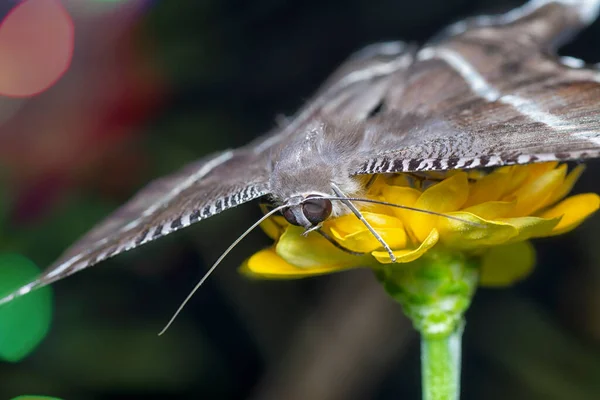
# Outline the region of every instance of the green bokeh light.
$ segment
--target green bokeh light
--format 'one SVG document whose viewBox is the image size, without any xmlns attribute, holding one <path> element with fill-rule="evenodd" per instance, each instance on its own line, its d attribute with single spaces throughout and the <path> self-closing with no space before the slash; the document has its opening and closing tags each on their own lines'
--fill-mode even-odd
<svg viewBox="0 0 600 400">
<path fill-rule="evenodd" d="M 16 362 L 22 359 L 32 352 L 46 335 L 51 321 L 52 309 L 51 291 L 49 287 L 45 287 L 6 304 L 0 306 L 0 360 Z M 0 254 L 0 297 L 7 294 L 36 277 L 40 271 L 33 262 L 22 256 L 15 254 Z"/>
<path fill-rule="evenodd" d="M 61 399 L 54 397 L 46 396 L 26 395 L 21 395 L 23 396 L 19 396 L 12 399 L 10 400 L 61 400 Z"/>
</svg>

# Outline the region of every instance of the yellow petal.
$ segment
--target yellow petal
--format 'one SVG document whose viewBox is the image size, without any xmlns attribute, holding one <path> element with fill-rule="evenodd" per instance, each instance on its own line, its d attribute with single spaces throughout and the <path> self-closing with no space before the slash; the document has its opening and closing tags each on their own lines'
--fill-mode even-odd
<svg viewBox="0 0 600 400">
<path fill-rule="evenodd" d="M 467 200 L 469 188 L 466 173 L 460 172 L 445 180 L 426 189 L 419 197 L 414 206 L 416 208 L 438 212 L 445 213 L 459 210 Z M 413 212 L 409 216 L 409 221 L 406 225 L 411 227 L 415 235 L 419 241 L 423 241 L 429 234 L 436 225 L 439 217 L 423 213 Z"/>
<path fill-rule="evenodd" d="M 324 224 L 324 227 L 330 229 L 335 230 L 342 236 L 367 229 L 364 224 L 353 214 L 349 214 L 333 219 Z M 402 228 L 403 226 L 402 221 L 395 217 L 383 214 L 375 213 L 368 211 L 362 211 L 361 213 L 370 225 L 374 228 Z"/>
<path fill-rule="evenodd" d="M 525 183 L 529 177 L 528 169 L 531 165 L 513 165 L 515 166 L 501 167 L 500 170 L 506 169 L 511 176 L 510 180 L 507 182 L 506 187 L 504 191 L 504 197 L 511 194 Z"/>
<path fill-rule="evenodd" d="M 343 270 L 338 266 L 325 265 L 309 268 L 300 268 L 288 263 L 276 253 L 274 248 L 269 248 L 256 253 L 247 260 L 240 268 L 240 272 L 247 276 L 255 278 L 274 279 L 289 279 L 300 278 L 337 272 Z"/>
<path fill-rule="evenodd" d="M 428 235 L 418 248 L 414 249 L 398 250 L 393 251 L 393 253 L 396 257 L 396 263 L 407 263 L 416 260 L 424 254 L 438 242 L 439 238 L 439 234 L 436 229 L 432 229 Z M 387 251 L 375 251 L 371 253 L 380 264 L 390 264 L 391 262 L 390 257 Z"/>
<path fill-rule="evenodd" d="M 487 173 L 482 170 L 476 169 L 471 169 L 466 171 L 469 180 L 477 180 L 481 179 L 486 176 L 487 176 Z"/>
<path fill-rule="evenodd" d="M 269 218 L 264 221 L 260 224 L 261 229 L 273 240 L 277 240 L 283 233 L 288 224 L 284 217 L 275 215 Z"/>
<path fill-rule="evenodd" d="M 340 268 L 346 268 L 364 263 L 363 257 L 356 256 L 339 249 L 317 233 L 313 232 L 306 236 L 302 236 L 304 228 L 290 225 L 283 234 L 276 245 L 276 253 L 288 263 L 301 268 L 319 268 L 325 265 Z"/>
<path fill-rule="evenodd" d="M 547 171 L 538 176 L 534 179 L 529 179 L 509 197 L 505 197 L 504 200 L 509 200 L 516 199 L 517 204 L 511 215 L 514 217 L 530 215 L 545 205 L 547 200 L 561 185 L 566 175 L 567 165 L 564 164 L 556 169 Z"/>
<path fill-rule="evenodd" d="M 407 206 L 414 206 L 414 205 L 421 194 L 419 190 L 409 187 L 405 186 L 387 186 L 383 188 L 382 193 L 383 200 L 390 203 Z M 394 211 L 403 211 L 399 208 L 394 208 Z"/>
<path fill-rule="evenodd" d="M 556 169 L 559 164 L 559 161 L 553 161 L 551 162 L 533 163 L 531 164 L 515 166 L 515 169 L 522 170 L 526 173 L 528 181 L 532 181 L 537 179 L 542 175 L 552 170 Z"/>
<path fill-rule="evenodd" d="M 482 263 L 480 278 L 480 285 L 491 287 L 500 287 L 512 284 L 522 279 L 530 274 L 535 264 L 535 252 L 533 247 L 530 242 L 525 241 L 501 246 L 493 247 L 484 253 Z"/>
<path fill-rule="evenodd" d="M 547 236 L 560 221 L 560 217 L 554 218 L 547 218 L 527 216 L 529 217 L 505 218 L 498 219 L 500 221 L 505 222 L 513 226 L 517 229 L 518 233 L 516 236 L 510 239 L 510 243 L 527 240 L 534 237 L 540 237 Z"/>
<path fill-rule="evenodd" d="M 508 168 L 499 168 L 478 180 L 470 186 L 468 199 L 464 205 L 465 208 L 485 202 L 496 201 L 502 197 L 507 189 L 507 186 L 512 177 L 512 170 Z"/>
<path fill-rule="evenodd" d="M 323 227 L 342 246 L 347 249 L 355 252 L 368 253 L 382 247 L 382 245 L 358 218 L 354 214 L 349 214 L 332 220 Z M 398 218 L 387 215 L 368 212 L 361 212 L 368 222 L 391 248 L 405 248 L 407 239 L 403 224 Z"/>
<path fill-rule="evenodd" d="M 396 174 L 389 177 L 385 177 L 385 181 L 387 186 L 391 186 L 408 187 L 410 186 L 410 180 L 408 176 L 404 174 Z"/>
<path fill-rule="evenodd" d="M 566 177 L 561 185 L 552 193 L 550 197 L 546 200 L 545 205 L 551 205 L 561 200 L 570 193 L 574 186 L 577 181 L 585 169 L 585 165 L 581 164 L 573 169 Z"/>
<path fill-rule="evenodd" d="M 362 183 L 365 187 L 369 182 L 370 185 L 367 191 L 367 196 L 370 198 L 375 197 L 380 195 L 382 190 L 387 184 L 385 177 L 379 174 L 375 175 L 367 175 L 368 179 Z"/>
<path fill-rule="evenodd" d="M 463 250 L 470 250 L 485 247 L 493 246 L 505 243 L 518 234 L 517 228 L 505 222 L 486 220 L 468 212 L 455 212 L 448 215 L 459 218 L 464 221 L 459 221 L 452 219 L 440 219 L 438 224 L 441 240 L 448 248 Z"/>
<path fill-rule="evenodd" d="M 388 190 L 391 187 L 410 187 L 408 177 L 402 174 L 398 174 L 390 176 L 378 174 L 375 179 L 367 191 L 367 198 L 386 201 L 387 200 L 381 196 L 384 196 L 384 191 Z M 375 212 L 381 213 L 385 210 L 383 213 L 392 215 L 393 210 L 386 206 L 378 206 Z M 372 211 L 374 204 L 366 203 L 358 203 L 363 208 L 367 208 Z"/>
<path fill-rule="evenodd" d="M 386 186 L 382 192 L 382 200 L 387 202 L 404 206 L 413 207 L 422 193 L 418 190 L 410 187 L 394 186 Z M 391 209 L 392 213 L 402 220 L 404 222 L 410 233 L 413 233 L 409 225 L 411 216 L 417 211 L 413 211 L 395 207 L 388 207 L 386 208 Z"/>
<path fill-rule="evenodd" d="M 351 251 L 364 253 L 368 253 L 383 247 L 381 244 L 367 228 L 354 233 L 345 235 L 340 235 L 333 227 L 331 231 L 333 238 L 343 247 Z M 400 249 L 406 247 L 407 239 L 406 231 L 402 228 L 375 228 L 376 231 L 391 249 Z"/>
<path fill-rule="evenodd" d="M 516 205 L 515 201 L 510 202 L 504 201 L 489 201 L 466 208 L 462 211 L 470 213 L 478 216 L 484 219 L 489 220 L 505 217 L 511 213 L 514 209 Z"/>
<path fill-rule="evenodd" d="M 552 236 L 565 233 L 575 228 L 588 217 L 600 208 L 600 196 L 593 193 L 587 193 L 573 196 L 564 200 L 548 210 L 539 215 L 544 218 L 558 218 L 562 217 L 558 223 L 549 234 L 540 236 Z"/>
</svg>

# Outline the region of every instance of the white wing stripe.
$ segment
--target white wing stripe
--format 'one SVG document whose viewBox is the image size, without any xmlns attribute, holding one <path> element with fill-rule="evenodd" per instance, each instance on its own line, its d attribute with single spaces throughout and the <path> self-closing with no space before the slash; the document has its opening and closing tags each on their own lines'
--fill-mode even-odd
<svg viewBox="0 0 600 400">
<path fill-rule="evenodd" d="M 523 115 L 536 122 L 543 124 L 556 131 L 577 130 L 577 126 L 566 122 L 557 116 L 543 110 L 538 107 L 534 101 L 517 95 L 509 94 L 504 94 L 487 82 L 485 78 L 465 59 L 461 55 L 454 51 L 446 48 L 439 48 L 429 47 L 420 51 L 418 55 L 418 60 L 440 59 L 446 63 L 460 75 L 475 94 L 490 102 L 496 101 L 508 105 L 512 107 Z M 572 134 L 588 140 L 596 145 L 600 143 L 600 132 L 578 132 Z"/>
</svg>

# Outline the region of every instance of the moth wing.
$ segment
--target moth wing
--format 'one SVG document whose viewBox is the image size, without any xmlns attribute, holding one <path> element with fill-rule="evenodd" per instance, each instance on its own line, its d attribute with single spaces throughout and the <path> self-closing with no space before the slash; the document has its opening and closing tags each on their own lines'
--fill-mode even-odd
<svg viewBox="0 0 600 400">
<path fill-rule="evenodd" d="M 12 294 L 0 299 L 0 304 L 7 302 L 16 297 L 70 275 L 80 270 L 91 266 L 103 260 L 134 248 L 218 213 L 269 193 L 268 182 L 269 161 L 267 152 L 258 153 L 249 149 L 239 149 L 208 156 L 185 167 L 180 171 L 152 182 L 68 249 L 62 256 L 36 279 Z"/>
<path fill-rule="evenodd" d="M 413 60 L 414 49 L 401 42 L 390 42 L 370 46 L 352 57 L 340 67 L 309 102 L 292 118 L 270 132 L 241 149 L 224 152 L 206 157 L 185 167 L 180 171 L 152 182 L 73 245 L 54 263 L 35 280 L 11 294 L 0 299 L 1 304 L 112 257 L 235 206 L 270 193 L 269 187 L 270 155 L 288 140 L 317 118 L 337 112 L 338 106 L 344 109 L 343 118 L 364 119 L 378 103 L 386 88 L 384 81 L 390 73 L 405 70 Z"/>
<path fill-rule="evenodd" d="M 401 77 L 406 76 L 413 62 L 417 47 L 400 41 L 393 41 L 373 44 L 366 47 L 355 53 L 331 75 L 317 93 L 314 100 L 309 103 L 312 108 L 318 107 L 318 118 L 325 120 L 334 120 L 342 122 L 357 122 L 368 118 L 381 105 L 381 99 L 389 89 L 391 76 L 402 82 Z"/>
<path fill-rule="evenodd" d="M 361 153 L 354 170 L 355 174 L 482 167 L 555 160 L 571 160 L 600 156 L 600 71 L 571 58 L 559 58 L 550 54 L 569 35 L 586 26 L 597 17 L 600 1 L 552 1 L 538 0 L 503 15 L 492 17 L 481 17 L 453 25 L 437 40 L 420 49 L 408 73 L 391 75 L 388 79 L 389 89 L 381 99 L 382 111 L 365 121 L 365 131 L 370 143 L 369 148 Z"/>
<path fill-rule="evenodd" d="M 414 60 L 415 47 L 400 41 L 392 41 L 370 45 L 354 54 L 339 67 L 326 81 L 317 92 L 295 116 L 285 121 L 280 131 L 269 140 L 263 142 L 272 145 L 304 130 L 316 121 L 329 120 L 333 121 L 356 122 L 365 120 L 379 105 L 382 98 L 388 90 L 390 77 L 405 74 Z"/>
</svg>

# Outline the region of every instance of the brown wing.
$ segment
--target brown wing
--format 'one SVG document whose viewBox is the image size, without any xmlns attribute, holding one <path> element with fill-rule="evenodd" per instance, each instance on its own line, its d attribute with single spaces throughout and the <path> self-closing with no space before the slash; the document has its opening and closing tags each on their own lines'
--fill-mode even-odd
<svg viewBox="0 0 600 400">
<path fill-rule="evenodd" d="M 12 294 L 0 300 L 0 305 L 18 296 L 63 278 L 108 258 L 129 250 L 225 210 L 269 193 L 268 186 L 268 158 L 266 153 L 257 153 L 251 150 L 241 149 L 212 155 L 191 164 L 174 174 L 154 181 L 78 241 L 35 280 Z"/>
<path fill-rule="evenodd" d="M 600 72 L 593 68 L 586 68 L 574 59 L 560 59 L 552 54 L 555 44 L 592 21 L 598 13 L 599 1 L 545 1 L 537 0 L 501 16 L 480 18 L 455 25 L 448 30 L 446 37 L 421 49 L 409 72 L 397 78 L 401 85 L 390 84 L 390 89 L 382 99 L 384 111 L 366 122 L 373 138 L 372 151 L 361 156 L 363 161 L 357 167 L 357 173 L 370 173 L 479 167 L 553 160 L 565 160 L 598 157 L 600 152 Z"/>
<path fill-rule="evenodd" d="M 378 83 L 392 72 L 408 68 L 413 57 L 402 42 L 392 42 L 373 46 L 354 56 L 341 67 L 306 106 L 287 124 L 274 130 L 243 148 L 212 155 L 191 164 L 174 174 L 154 181 L 74 244 L 36 280 L 0 300 L 0 304 L 7 302 L 34 289 L 44 286 L 104 260 L 134 248 L 230 208 L 269 193 L 269 173 L 271 166 L 270 155 L 275 148 L 283 145 L 312 121 L 318 115 L 326 115 L 343 103 L 345 111 L 344 118 L 367 115 L 377 104 L 386 88 Z M 353 101 L 360 97 L 366 101 Z"/>
<path fill-rule="evenodd" d="M 156 181 L 79 241 L 35 281 L 3 299 L 0 304 L 101 261 L 246 201 L 267 194 L 271 149 L 284 144 L 316 118 L 328 120 L 365 122 L 371 150 L 357 155 L 356 174 L 365 173 L 484 166 L 552 159 L 567 159 L 597 156 L 600 148 L 599 124 L 600 95 L 596 70 L 566 66 L 545 54 L 564 32 L 582 27 L 591 21 L 590 14 L 597 14 L 599 1 L 585 0 L 544 1 L 534 0 L 525 7 L 499 17 L 479 19 L 452 28 L 450 37 L 422 49 L 415 60 L 413 51 L 398 41 L 371 46 L 356 55 L 340 68 L 309 103 L 288 123 L 243 149 L 223 153 L 203 159 L 172 176 Z"/>
<path fill-rule="evenodd" d="M 370 45 L 354 54 L 333 73 L 304 107 L 299 110 L 294 117 L 287 120 L 280 129 L 275 131 L 258 145 L 259 150 L 267 146 L 273 146 L 286 140 L 291 136 L 302 132 L 309 124 L 314 123 L 315 119 L 334 121 L 364 121 L 380 104 L 382 98 L 389 89 L 390 78 L 404 75 L 409 69 L 414 60 L 415 47 L 400 41 L 393 41 Z"/>
</svg>

